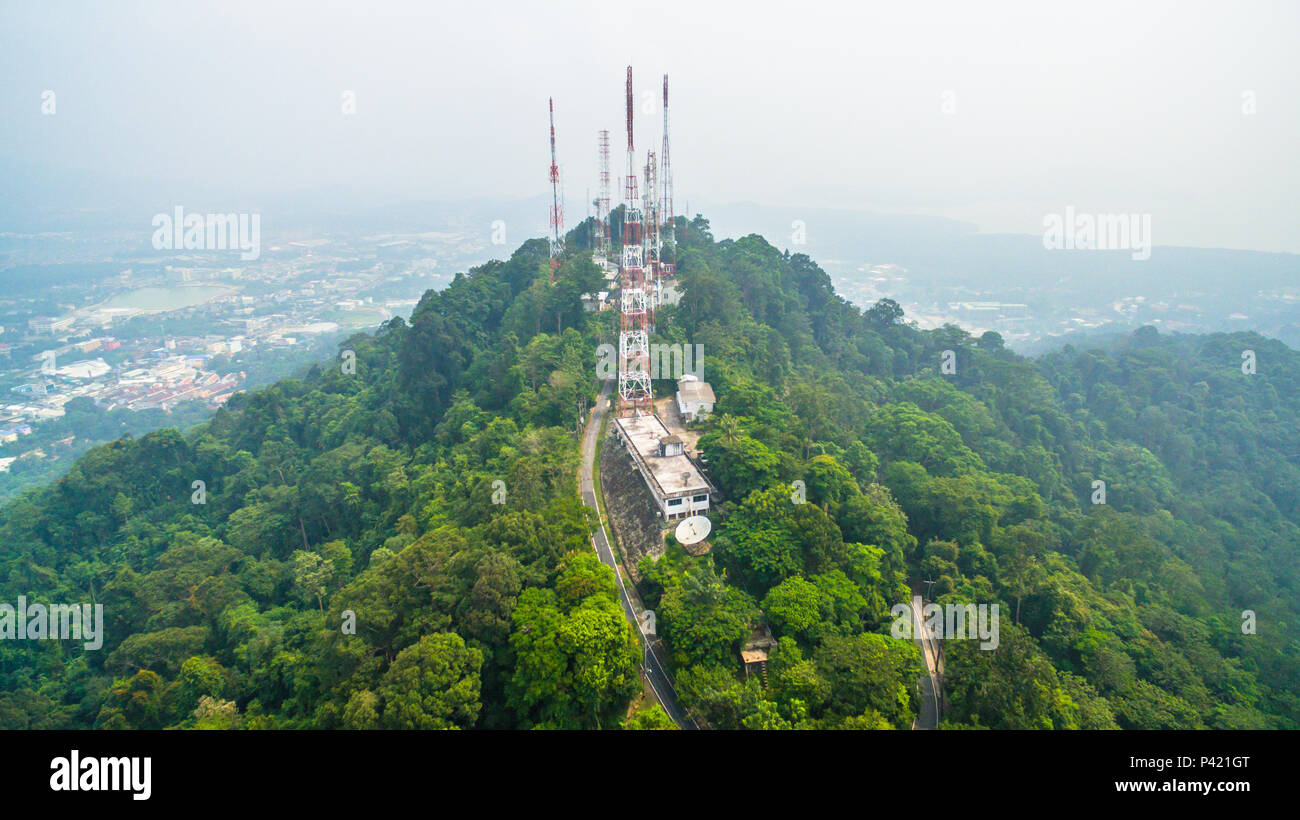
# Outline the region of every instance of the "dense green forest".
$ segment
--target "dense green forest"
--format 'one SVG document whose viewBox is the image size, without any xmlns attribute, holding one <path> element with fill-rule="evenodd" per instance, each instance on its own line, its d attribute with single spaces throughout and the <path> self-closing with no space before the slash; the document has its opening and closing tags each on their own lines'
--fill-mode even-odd
<svg viewBox="0 0 1300 820">
<path fill-rule="evenodd" d="M 1012 354 L 992 332 L 976 338 L 956 327 L 920 332 L 888 299 L 863 312 L 834 294 L 828 276 L 807 256 L 780 252 L 758 236 L 715 242 L 701 217 L 678 223 L 681 304 L 659 311 L 656 342 L 701 344 L 719 405 L 699 441 L 720 494 L 711 553 L 694 558 L 679 547 L 641 565 L 643 600 L 655 610 L 681 701 L 701 725 L 717 728 L 909 728 L 916 711 L 921 658 L 911 642 L 890 638 L 890 608 L 927 579 L 938 602 L 999 603 L 1002 615 L 998 648 L 946 642 L 946 726 L 957 728 L 1295 728 L 1300 725 L 1297 568 L 1300 563 L 1300 355 L 1260 335 L 1168 336 L 1145 328 L 1105 350 L 1064 349 L 1031 361 Z M 107 636 L 98 652 L 69 641 L 0 641 L 0 727 L 195 728 L 662 728 L 668 721 L 658 708 L 628 711 L 640 692 L 638 635 L 618 607 L 613 574 L 596 559 L 587 536 L 596 523 L 577 498 L 578 430 L 597 393 L 595 346 L 614 339 L 611 314 L 584 313 L 578 297 L 602 282 L 587 252 L 573 251 L 549 286 L 546 243 L 537 239 L 423 297 L 411 318 L 347 340 L 341 360 L 232 400 L 207 425 L 125 438 L 89 451 L 65 477 L 0 509 L 0 601 L 102 602 Z M 738 651 L 760 623 L 778 639 L 765 677 L 744 674 Z M 1243 374 L 1241 352 L 1254 350 L 1259 371 Z M 792 486 L 802 481 L 809 503 L 792 504 Z M 956 373 L 940 371 L 945 350 L 955 353 Z M 1106 504 L 1094 504 L 1094 481 L 1105 481 Z M 586 224 L 570 234 L 570 248 L 582 247 Z M 1246 609 L 1258 628 L 1242 632 Z"/>
</svg>

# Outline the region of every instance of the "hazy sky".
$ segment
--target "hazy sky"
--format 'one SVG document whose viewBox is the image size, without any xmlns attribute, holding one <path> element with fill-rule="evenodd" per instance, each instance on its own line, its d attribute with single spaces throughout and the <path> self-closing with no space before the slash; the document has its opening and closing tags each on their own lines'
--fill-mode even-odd
<svg viewBox="0 0 1300 820">
<path fill-rule="evenodd" d="M 659 143 L 658 91 L 663 72 L 670 73 L 676 199 L 934 213 L 971 219 L 984 230 L 1040 233 L 1047 212 L 1151 213 L 1154 242 L 1300 252 L 1300 3 L 921 3 L 517 2 L 131 2 L 86 4 L 4 1 L 0 15 L 0 160 L 160 182 L 166 199 L 202 210 L 209 202 L 188 200 L 213 187 L 248 196 L 332 186 L 400 199 L 513 198 L 542 194 L 547 187 L 546 97 L 554 97 L 570 223 L 585 214 L 584 193 L 595 184 L 596 130 L 611 129 L 616 177 L 623 171 L 623 71 L 634 65 L 639 104 L 647 91 L 654 112 L 639 111 L 638 149 Z M 356 115 L 341 113 L 342 91 L 356 92 Z M 40 113 L 45 89 L 56 92 L 56 114 Z"/>
</svg>

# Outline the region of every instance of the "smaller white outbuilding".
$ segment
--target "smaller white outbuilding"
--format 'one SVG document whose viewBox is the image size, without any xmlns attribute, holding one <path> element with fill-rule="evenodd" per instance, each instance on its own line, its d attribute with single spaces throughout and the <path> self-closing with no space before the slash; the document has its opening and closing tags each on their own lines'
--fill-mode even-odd
<svg viewBox="0 0 1300 820">
<path fill-rule="evenodd" d="M 678 389 L 676 393 L 676 399 L 679 412 L 686 421 L 693 421 L 698 418 L 704 418 L 713 412 L 716 401 L 712 387 L 708 383 L 688 374 L 678 380 Z"/>
</svg>

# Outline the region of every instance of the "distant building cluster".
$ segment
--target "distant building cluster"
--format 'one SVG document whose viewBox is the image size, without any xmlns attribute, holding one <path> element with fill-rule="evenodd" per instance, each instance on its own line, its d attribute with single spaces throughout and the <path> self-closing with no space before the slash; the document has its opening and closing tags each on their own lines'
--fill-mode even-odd
<svg viewBox="0 0 1300 820">
<path fill-rule="evenodd" d="M 64 405 L 78 397 L 88 398 L 104 409 L 126 408 L 132 410 L 161 409 L 169 411 L 185 400 L 207 400 L 214 406 L 224 403 L 245 380 L 242 372 L 220 375 L 207 369 L 208 355 L 179 352 L 176 340 L 170 340 L 162 347 L 115 367 L 102 358 L 78 359 L 65 363 L 67 356 L 87 353 L 96 349 L 113 350 L 121 346 L 117 339 L 105 338 L 51 349 L 36 356 L 32 379 L 9 388 L 9 401 L 0 404 L 0 442 L 13 441 L 16 436 L 31 434 L 31 424 L 65 415 Z M 241 342 L 219 341 L 207 346 L 216 350 L 240 349 Z"/>
<path fill-rule="evenodd" d="M 45 422 L 65 417 L 68 402 L 84 397 L 102 409 L 171 411 L 183 403 L 197 401 L 219 407 L 246 386 L 247 373 L 264 351 L 292 350 L 313 338 L 350 329 L 372 328 L 398 315 L 408 315 L 426 289 L 440 287 L 438 268 L 488 248 L 487 239 L 459 224 L 452 230 L 398 236 L 305 238 L 267 247 L 255 265 L 231 265 L 203 252 L 178 251 L 161 262 L 153 253 L 130 260 L 115 272 L 91 281 L 71 282 L 36 291 L 0 294 L 0 472 L 6 472 L 16 459 L 59 457 L 43 437 L 39 447 L 22 442 Z M 96 251 L 85 256 L 81 245 L 60 249 L 42 249 L 40 261 L 106 263 Z M 231 362 L 215 363 L 216 358 L 242 357 L 233 373 Z"/>
</svg>

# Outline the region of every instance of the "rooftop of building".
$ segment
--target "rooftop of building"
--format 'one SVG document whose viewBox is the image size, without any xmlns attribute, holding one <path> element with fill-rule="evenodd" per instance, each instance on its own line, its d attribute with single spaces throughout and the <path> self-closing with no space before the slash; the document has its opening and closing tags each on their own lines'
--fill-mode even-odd
<svg viewBox="0 0 1300 820">
<path fill-rule="evenodd" d="M 626 438 L 632 443 L 639 465 L 644 465 L 663 496 L 668 497 L 699 492 L 710 492 L 712 487 L 689 458 L 685 455 L 659 456 L 660 441 L 672 435 L 656 415 L 642 415 L 614 419 L 616 423 Z"/>
<path fill-rule="evenodd" d="M 682 400 L 687 402 L 708 403 L 712 404 L 717 402 L 711 385 L 707 382 L 696 379 L 688 379 L 684 378 L 678 381 L 679 392 Z"/>
</svg>

